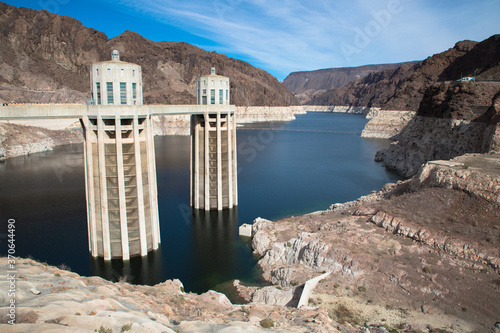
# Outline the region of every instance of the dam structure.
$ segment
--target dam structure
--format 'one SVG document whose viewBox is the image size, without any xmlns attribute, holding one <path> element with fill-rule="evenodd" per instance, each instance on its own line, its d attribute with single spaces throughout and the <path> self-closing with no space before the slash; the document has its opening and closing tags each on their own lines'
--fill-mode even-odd
<svg viewBox="0 0 500 333">
<path fill-rule="evenodd" d="M 197 96 L 206 91 L 205 97 L 215 95 L 222 98 L 210 99 L 196 105 L 143 105 L 141 66 L 120 60 L 119 52 L 114 50 L 111 60 L 91 64 L 90 73 L 92 102 L 88 104 L 29 104 L 0 106 L 0 120 L 53 119 L 79 119 L 82 126 L 84 139 L 84 158 L 89 252 L 94 257 L 102 257 L 106 260 L 117 259 L 128 260 L 134 256 L 146 256 L 149 251 L 157 250 L 161 244 L 154 142 L 151 116 L 191 114 L 191 205 L 194 209 L 217 210 L 232 208 L 237 205 L 236 158 L 236 128 L 234 119 L 235 107 L 229 104 L 229 79 L 215 74 L 215 68 L 212 73 L 197 80 Z M 203 88 L 199 83 L 204 80 L 207 86 Z"/>
</svg>

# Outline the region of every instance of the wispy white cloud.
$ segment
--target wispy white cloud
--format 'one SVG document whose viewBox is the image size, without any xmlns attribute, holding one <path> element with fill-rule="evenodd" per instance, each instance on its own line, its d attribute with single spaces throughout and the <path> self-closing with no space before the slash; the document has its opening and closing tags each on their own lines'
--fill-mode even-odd
<svg viewBox="0 0 500 333">
<path fill-rule="evenodd" d="M 131 0 L 106 0 L 118 6 L 125 6 L 161 22 L 175 26 L 215 42 L 217 51 L 249 59 L 253 64 L 270 72 L 281 80 L 289 73 L 293 71 L 420 59 L 452 46 L 456 41 L 467 38 L 483 39 L 500 30 L 500 24 L 494 13 L 500 12 L 500 3 L 496 0 L 481 0 L 475 1 L 453 0 L 432 1 L 392 0 L 377 1 L 369 0 L 318 0 L 313 2 L 305 0 L 217 0 L 210 1 L 150 0 L 139 2 Z M 462 18 L 468 22 L 465 30 Z M 205 48 L 211 47 L 198 45 Z"/>
</svg>

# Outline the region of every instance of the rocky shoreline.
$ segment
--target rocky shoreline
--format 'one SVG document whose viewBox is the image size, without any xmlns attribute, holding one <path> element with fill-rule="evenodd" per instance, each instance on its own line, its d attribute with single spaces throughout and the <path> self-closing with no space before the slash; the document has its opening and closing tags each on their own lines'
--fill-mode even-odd
<svg viewBox="0 0 500 333">
<path fill-rule="evenodd" d="M 347 203 L 335 204 L 328 210 L 273 222 L 261 219 L 256 220 L 253 229 L 253 247 L 255 254 L 261 256 L 259 263 L 266 281 L 283 289 L 301 285 L 307 280 L 324 272 L 333 273 L 319 283 L 308 304 L 326 309 L 333 321 L 356 323 L 360 326 L 384 326 L 387 330 L 425 332 L 492 332 L 499 320 L 500 304 L 496 301 L 500 295 L 499 275 L 500 271 L 500 252 L 498 248 L 500 212 L 500 156 L 496 154 L 472 154 L 449 161 L 428 162 L 413 179 L 385 185 L 383 190 Z"/>
<path fill-rule="evenodd" d="M 305 108 L 301 106 L 277 107 L 259 107 L 255 106 L 239 107 L 236 107 L 236 120 L 237 124 L 243 124 L 263 122 L 286 122 L 296 120 L 295 115 L 306 113 Z M 155 135 L 190 135 L 190 115 L 173 115 L 171 116 L 159 116 L 153 117 L 153 130 Z"/>
<path fill-rule="evenodd" d="M 365 116 L 369 120 L 362 132 L 361 137 L 365 138 L 388 139 L 394 138 L 398 134 L 399 134 L 404 127 L 407 126 L 411 119 L 415 116 L 416 112 L 411 111 L 387 110 L 373 109 Z"/>
</svg>

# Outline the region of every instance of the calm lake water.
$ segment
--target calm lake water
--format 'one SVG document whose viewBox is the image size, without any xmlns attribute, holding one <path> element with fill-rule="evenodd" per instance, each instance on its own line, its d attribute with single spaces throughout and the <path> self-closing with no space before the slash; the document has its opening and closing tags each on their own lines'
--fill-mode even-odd
<svg viewBox="0 0 500 333">
<path fill-rule="evenodd" d="M 143 258 L 132 258 L 129 263 L 116 260 L 109 262 L 89 257 L 88 246 L 82 145 L 59 147 L 50 152 L 10 159 L 0 164 L 0 254 L 7 255 L 7 219 L 16 219 L 16 256 L 30 257 L 55 266 L 63 264 L 82 275 L 98 275 L 111 280 L 125 279 L 132 283 L 153 284 L 176 278 L 182 281 L 187 291 L 203 292 L 229 280 L 238 279 L 248 282 L 255 282 L 258 276 L 249 243 L 238 238 L 238 225 L 250 223 L 257 217 L 275 219 L 326 209 L 333 203 L 349 201 L 380 188 L 387 182 L 393 182 L 398 178 L 373 160 L 376 151 L 388 145 L 386 140 L 361 139 L 360 134 L 366 122 L 363 116 L 315 112 L 297 116 L 297 120 L 287 123 L 265 123 L 248 125 L 237 129 L 238 155 L 238 184 L 239 208 L 220 212 L 191 211 L 189 204 L 189 137 L 169 136 L 155 138 L 161 238 L 161 249 Z"/>
</svg>

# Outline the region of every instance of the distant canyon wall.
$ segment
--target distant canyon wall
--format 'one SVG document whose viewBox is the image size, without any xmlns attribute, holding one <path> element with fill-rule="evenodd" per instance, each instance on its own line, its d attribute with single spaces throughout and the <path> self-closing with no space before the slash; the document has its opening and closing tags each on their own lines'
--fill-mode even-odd
<svg viewBox="0 0 500 333">
<path fill-rule="evenodd" d="M 308 112 L 325 112 L 340 113 L 363 114 L 367 115 L 373 112 L 377 112 L 381 108 L 375 107 L 358 106 L 328 105 L 329 106 L 323 105 L 305 105 L 301 107 Z"/>
<path fill-rule="evenodd" d="M 72 144 L 78 144 L 83 142 L 83 137 L 81 128 L 77 127 L 70 127 L 64 130 L 51 130 L 46 128 L 29 126 L 10 123 L 0 122 L 0 161 L 9 158 L 37 153 L 51 150 L 57 146 Z"/>
<path fill-rule="evenodd" d="M 398 68 L 403 63 L 396 63 L 394 64 L 388 64 L 368 65 L 356 67 L 332 68 L 309 71 L 293 72 L 288 75 L 283 82 L 286 88 L 291 91 L 301 104 L 305 104 L 315 97 L 320 95 L 328 90 L 340 88 L 354 81 L 365 77 L 371 73 L 383 70 Z"/>
</svg>

